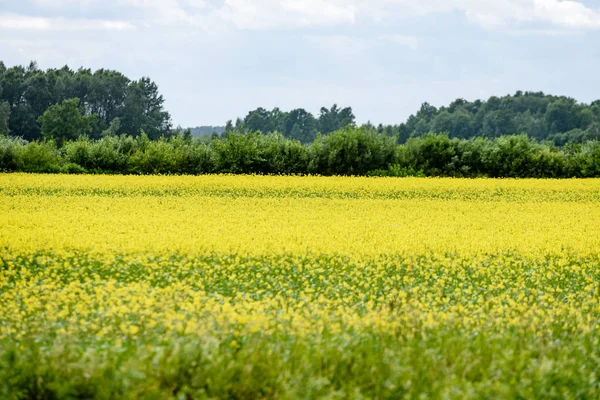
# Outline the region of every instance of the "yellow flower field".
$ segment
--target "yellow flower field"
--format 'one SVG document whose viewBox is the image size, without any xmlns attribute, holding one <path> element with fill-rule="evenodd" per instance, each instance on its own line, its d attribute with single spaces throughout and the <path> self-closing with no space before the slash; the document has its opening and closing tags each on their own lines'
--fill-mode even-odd
<svg viewBox="0 0 600 400">
<path fill-rule="evenodd" d="M 227 176 L 173 177 L 2 174 L 0 182 L 0 398 L 413 398 L 600 398 L 600 340 L 597 332 L 600 313 L 600 180 L 530 180 Z"/>
</svg>

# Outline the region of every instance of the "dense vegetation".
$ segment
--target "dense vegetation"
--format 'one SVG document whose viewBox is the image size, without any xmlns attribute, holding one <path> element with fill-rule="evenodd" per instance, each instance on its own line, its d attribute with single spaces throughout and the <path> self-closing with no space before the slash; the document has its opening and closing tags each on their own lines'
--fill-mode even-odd
<svg viewBox="0 0 600 400">
<path fill-rule="evenodd" d="M 231 132 L 222 138 L 215 137 L 207 142 L 180 134 L 152 141 L 144 134 L 138 137 L 109 135 L 97 140 L 82 137 L 76 140 L 64 142 L 59 149 L 54 141 L 28 142 L 20 139 L 0 138 L 0 171 L 133 174 L 191 174 L 224 173 L 352 175 L 401 176 L 504 177 L 600 177 L 600 141 L 593 141 L 561 147 L 539 143 L 524 135 L 504 136 L 497 138 L 451 139 L 446 135 L 429 134 L 409 139 L 404 145 L 396 145 L 396 139 L 364 127 L 343 129 L 324 136 L 318 136 L 309 146 L 275 133 L 264 135 L 257 132 Z"/>
<path fill-rule="evenodd" d="M 348 127 L 355 127 L 355 117 L 350 107 L 340 108 L 335 104 L 330 108 L 322 107 L 318 118 L 314 118 L 313 114 L 303 109 L 296 109 L 286 112 L 276 108 L 271 111 L 261 108 L 252 111 L 243 119 L 237 119 L 235 125 L 229 120 L 225 127 L 225 132 L 231 132 L 232 130 L 269 133 L 276 132 L 282 133 L 284 137 L 298 140 L 304 144 L 310 143 L 316 139 L 318 133 L 327 134 Z"/>
<path fill-rule="evenodd" d="M 151 139 L 168 136 L 171 131 L 170 114 L 163 109 L 164 99 L 159 93 L 157 85 L 148 78 L 144 78 L 134 81 L 116 71 L 101 69 L 93 72 L 89 69 L 72 70 L 66 66 L 59 69 L 40 70 L 33 61 L 28 67 L 18 66 L 7 68 L 0 60 L 0 135 L 5 134 L 21 137 L 27 140 L 38 140 L 42 138 L 52 138 L 58 141 L 77 137 L 82 134 L 93 138 L 100 138 L 103 132 L 111 128 L 120 134 L 125 132 L 137 136 L 143 129 Z"/>
<path fill-rule="evenodd" d="M 560 146 L 568 142 L 581 143 L 588 140 L 600 139 L 600 99 L 588 105 L 579 103 L 572 98 L 547 95 L 543 93 L 519 92 L 514 95 L 510 95 L 499 98 L 494 96 L 486 101 L 477 100 L 472 103 L 462 99 L 456 100 L 447 107 L 436 108 L 425 102 L 416 114 L 409 117 L 406 123 L 395 126 L 379 126 L 378 130 L 389 135 L 398 135 L 400 142 L 405 142 L 408 138 L 432 132 L 448 132 L 451 137 L 466 139 L 482 136 L 492 138 L 508 135 L 523 133 L 539 141 L 550 141 Z"/>
<path fill-rule="evenodd" d="M 578 103 L 574 99 L 529 92 L 471 102 L 460 99 L 439 109 L 426 103 L 403 124 L 386 126 L 367 124 L 357 128 L 351 107 L 322 107 L 317 118 L 304 109 L 287 110 L 258 108 L 236 122 L 228 121 L 226 127 L 206 126 L 189 129 L 172 129 L 170 118 L 156 84 L 146 77 L 134 82 L 117 71 L 80 69 L 74 72 L 67 67 L 42 71 L 34 64 L 6 68 L 0 61 L 0 171 L 195 174 L 219 172 L 230 173 L 353 175 L 394 175 L 524 177 L 599 177 L 600 100 L 587 105 Z"/>
<path fill-rule="evenodd" d="M 409 138 L 423 135 L 432 132 L 440 133 L 447 132 L 450 138 L 470 139 L 476 137 L 496 138 L 504 135 L 525 134 L 539 141 L 549 141 L 559 146 L 569 143 L 582 143 L 586 141 L 600 139 L 600 99 L 588 105 L 578 103 L 572 98 L 547 95 L 543 93 L 519 92 L 500 98 L 494 96 L 486 101 L 477 100 L 472 103 L 459 98 L 447 107 L 437 108 L 425 102 L 416 114 L 410 116 L 406 122 L 398 125 L 380 125 L 376 127 L 369 123 L 365 126 L 375 128 L 379 133 L 397 137 L 399 143 L 405 143 Z M 250 112 L 245 119 L 239 119 L 234 127 L 241 130 L 268 132 L 282 132 L 284 136 L 297 139 L 304 143 L 312 141 L 317 133 L 327 134 L 345 127 L 354 125 L 355 118 L 351 108 L 339 109 L 335 104 L 331 109 L 321 108 L 318 118 L 302 109 L 283 112 L 277 108 L 269 112 L 261 108 Z M 233 127 L 229 121 L 227 131 Z"/>
</svg>

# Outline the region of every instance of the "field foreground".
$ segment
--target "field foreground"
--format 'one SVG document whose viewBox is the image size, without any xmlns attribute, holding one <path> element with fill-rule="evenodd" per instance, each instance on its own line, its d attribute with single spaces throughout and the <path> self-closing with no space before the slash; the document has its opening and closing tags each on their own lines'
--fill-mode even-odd
<svg viewBox="0 0 600 400">
<path fill-rule="evenodd" d="M 494 180 L 224 176 L 177 177 L 0 175 L 0 399 L 120 398 L 185 399 L 210 398 L 600 398 L 600 342 L 597 330 L 600 313 L 600 180 Z"/>
</svg>

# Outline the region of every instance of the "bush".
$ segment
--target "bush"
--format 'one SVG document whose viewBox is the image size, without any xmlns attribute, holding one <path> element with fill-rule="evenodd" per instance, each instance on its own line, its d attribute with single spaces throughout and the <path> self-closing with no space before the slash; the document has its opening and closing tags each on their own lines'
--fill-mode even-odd
<svg viewBox="0 0 600 400">
<path fill-rule="evenodd" d="M 486 162 L 485 164 L 486 155 L 490 152 L 494 145 L 494 142 L 486 138 L 481 137 L 468 140 L 461 140 L 457 142 L 456 149 L 460 159 L 459 166 L 459 175 L 465 177 L 481 177 L 486 176 L 488 172 Z"/>
<path fill-rule="evenodd" d="M 575 151 L 571 150 L 570 156 L 568 160 L 569 165 L 568 170 L 572 176 L 576 176 L 589 178 L 594 177 L 600 177 L 600 141 L 591 141 L 581 145 L 577 146 Z"/>
<path fill-rule="evenodd" d="M 178 161 L 178 172 L 188 174 L 203 174 L 215 172 L 216 166 L 216 156 L 213 149 L 205 143 L 198 141 L 184 146 L 179 153 L 180 157 Z"/>
<path fill-rule="evenodd" d="M 261 155 L 261 144 L 262 134 L 259 132 L 250 132 L 246 133 L 238 132 L 229 132 L 225 138 L 221 139 L 216 139 L 212 142 L 212 146 L 215 151 L 217 171 L 224 173 L 256 173 L 261 172 L 261 168 L 265 162 Z"/>
<path fill-rule="evenodd" d="M 73 163 L 67 163 L 60 168 L 60 172 L 66 174 L 81 174 L 88 173 L 88 171 L 84 168 L 77 164 Z"/>
<path fill-rule="evenodd" d="M 162 138 L 158 140 L 150 142 L 131 156 L 129 161 L 130 165 L 130 172 L 145 174 L 155 174 L 176 173 L 177 157 L 172 146 Z"/>
<path fill-rule="evenodd" d="M 276 133 L 271 133 L 261 138 L 259 147 L 261 163 L 260 170 L 261 173 L 279 174 L 306 174 L 309 160 L 309 153 L 306 147 L 301 144 L 298 140 L 286 139 L 282 134 Z"/>
<path fill-rule="evenodd" d="M 511 136 L 503 136 L 496 139 L 494 145 L 484 157 L 485 162 L 487 167 L 488 175 L 492 177 L 508 177 L 523 178 L 535 176 L 537 159 L 536 154 L 539 150 L 538 145 L 531 139 L 524 135 L 515 135 Z"/>
<path fill-rule="evenodd" d="M 21 149 L 28 143 L 24 140 L 19 138 L 11 138 L 4 136 L 0 136 L 0 172 L 7 172 L 18 171 L 20 163 L 19 160 Z"/>
<path fill-rule="evenodd" d="M 458 144 L 461 142 L 457 139 L 450 139 L 447 134 L 442 134 L 438 135 L 431 133 L 422 136 L 410 138 L 405 145 L 400 147 L 398 155 L 398 164 L 405 168 L 411 169 L 415 171 L 421 171 L 428 176 L 455 176 L 460 174 L 459 168 L 456 167 L 460 160 L 457 150 Z"/>
<path fill-rule="evenodd" d="M 218 173 L 354 175 L 403 177 L 411 176 L 545 178 L 600 177 L 600 141 L 587 141 L 582 144 L 572 143 L 560 148 L 548 142 L 539 143 L 525 135 L 502 136 L 495 139 L 479 138 L 467 140 L 451 139 L 445 134 L 429 134 L 411 138 L 403 145 L 397 146 L 394 137 L 378 134 L 374 129 L 364 128 L 347 128 L 318 138 L 308 146 L 277 133 L 263 135 L 259 132 L 229 132 L 227 137 L 206 142 L 181 135 L 151 141 L 145 133 L 137 137 L 109 135 L 95 141 L 85 137 L 64 144 L 62 149 L 58 151 L 54 142 L 28 142 L 21 139 L 0 136 L 0 171 L 86 173 L 191 174 Z"/>
<path fill-rule="evenodd" d="M 75 141 L 66 143 L 63 147 L 64 157 L 66 162 L 76 164 L 90 171 L 99 172 L 104 172 L 123 173 L 127 171 L 128 161 L 128 156 L 122 149 L 127 149 L 130 153 L 136 147 L 130 143 L 132 139 L 125 136 L 122 137 L 111 136 L 104 137 L 96 141 L 83 137 Z"/>
<path fill-rule="evenodd" d="M 19 171 L 35 173 L 55 173 L 60 172 L 59 161 L 59 155 L 56 146 L 53 142 L 31 142 L 17 149 L 17 168 Z"/>
<path fill-rule="evenodd" d="M 353 128 L 349 127 L 324 136 L 320 136 L 310 145 L 310 155 L 309 172 L 325 175 L 364 175 L 371 171 L 379 169 L 385 169 L 396 161 L 397 143 L 397 138 L 377 133 L 375 129 L 363 128 Z"/>
</svg>

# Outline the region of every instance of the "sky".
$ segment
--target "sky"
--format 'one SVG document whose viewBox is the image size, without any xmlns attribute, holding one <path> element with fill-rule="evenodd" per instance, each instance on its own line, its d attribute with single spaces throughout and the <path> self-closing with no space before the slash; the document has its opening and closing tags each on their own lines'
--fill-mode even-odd
<svg viewBox="0 0 600 400">
<path fill-rule="evenodd" d="M 565 95 L 587 103 L 600 98 L 600 0 L 266 0 L 0 0 L 0 58 L 7 66 L 29 64 L 33 59 L 44 69 L 64 66 L 115 69 L 135 80 L 147 75 L 157 83 L 176 126 L 221 125 L 258 107 L 284 109 L 303 108 L 317 115 L 321 106 L 351 106 L 359 123 L 367 122 L 388 124 L 404 122 L 424 101 L 439 107 L 458 98 L 472 100 L 512 94 L 518 90 Z"/>
</svg>

